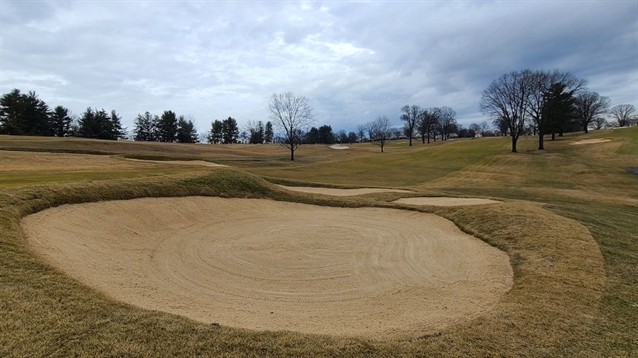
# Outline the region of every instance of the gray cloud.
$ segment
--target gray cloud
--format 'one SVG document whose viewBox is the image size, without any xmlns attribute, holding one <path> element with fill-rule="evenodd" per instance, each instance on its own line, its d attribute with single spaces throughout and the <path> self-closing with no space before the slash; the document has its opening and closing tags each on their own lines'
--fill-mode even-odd
<svg viewBox="0 0 638 358">
<path fill-rule="evenodd" d="M 267 100 L 273 92 L 290 91 L 307 96 L 315 109 L 318 124 L 330 124 L 336 129 L 351 129 L 384 113 L 398 124 L 399 108 L 406 103 L 427 106 L 450 106 L 456 109 L 461 124 L 485 119 L 477 109 L 481 92 L 501 73 L 524 68 L 566 70 L 589 80 L 589 88 L 610 97 L 613 104 L 627 103 L 638 104 L 638 34 L 636 30 L 638 5 L 633 2 L 543 1 L 419 2 L 154 2 L 115 2 L 3 1 L 1 15 L 2 51 L 0 67 L 0 86 L 3 94 L 14 88 L 36 91 L 50 105 L 64 104 L 77 114 L 89 106 L 118 110 L 123 116 L 125 125 L 131 127 L 136 114 L 146 111 L 157 113 L 170 108 L 180 114 L 193 114 L 200 132 L 208 130 L 212 120 L 233 116 L 240 121 L 268 119 Z"/>
</svg>

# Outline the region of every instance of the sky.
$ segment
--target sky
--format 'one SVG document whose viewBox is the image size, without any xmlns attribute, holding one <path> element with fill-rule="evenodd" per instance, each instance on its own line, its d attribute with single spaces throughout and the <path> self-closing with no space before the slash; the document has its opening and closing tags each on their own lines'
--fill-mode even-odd
<svg viewBox="0 0 638 358">
<path fill-rule="evenodd" d="M 233 117 L 242 125 L 249 121 L 269 121 L 268 102 L 273 93 L 290 92 L 308 98 L 317 126 L 329 124 L 335 130 L 351 130 L 384 114 L 396 125 L 400 125 L 400 108 L 406 104 L 424 107 L 449 106 L 456 110 L 458 122 L 465 125 L 490 119 L 479 110 L 480 94 L 499 76 L 510 71 L 526 69 L 558 69 L 588 80 L 588 89 L 610 98 L 612 105 L 628 103 L 638 107 L 638 2 L 634 1 L 328 1 L 58 1 L 0 0 L 0 91 L 3 95 L 16 87 L 24 92 L 34 91 L 51 107 L 63 105 L 77 115 L 89 107 L 118 111 L 124 126 L 132 130 L 136 115 L 147 111 L 159 115 L 167 109 L 193 119 L 200 133 L 209 131 L 212 120 Z"/>
</svg>

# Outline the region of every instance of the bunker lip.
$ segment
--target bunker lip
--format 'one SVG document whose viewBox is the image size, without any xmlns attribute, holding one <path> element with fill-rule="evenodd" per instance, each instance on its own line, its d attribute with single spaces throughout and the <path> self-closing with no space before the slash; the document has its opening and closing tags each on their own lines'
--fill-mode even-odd
<svg viewBox="0 0 638 358">
<path fill-rule="evenodd" d="M 398 189 L 370 188 L 345 189 L 335 188 L 311 187 L 292 186 L 278 185 L 278 186 L 287 190 L 299 192 L 318 194 L 334 196 L 352 196 L 375 193 L 384 193 L 388 192 L 403 193 L 412 193 L 411 191 Z"/>
<path fill-rule="evenodd" d="M 513 272 L 505 253 L 459 230 L 452 222 L 432 214 L 377 208 L 335 208 L 257 199 L 228 199 L 205 197 L 153 198 L 60 206 L 25 217 L 22 222 L 29 244 L 37 254 L 72 277 L 118 300 L 144 308 L 182 315 L 198 321 L 255 330 L 289 330 L 298 332 L 379 338 L 428 334 L 472 319 L 490 310 L 513 285 Z"/>
<path fill-rule="evenodd" d="M 491 204 L 502 203 L 501 201 L 479 198 L 465 198 L 443 197 L 414 197 L 412 198 L 402 198 L 394 201 L 394 203 L 414 205 L 450 206 L 482 205 Z"/>
</svg>

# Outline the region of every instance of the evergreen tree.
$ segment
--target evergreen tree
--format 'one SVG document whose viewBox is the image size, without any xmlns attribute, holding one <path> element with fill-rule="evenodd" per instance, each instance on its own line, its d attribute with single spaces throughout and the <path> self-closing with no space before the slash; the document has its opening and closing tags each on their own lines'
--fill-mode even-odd
<svg viewBox="0 0 638 358">
<path fill-rule="evenodd" d="M 156 141 L 156 126 L 155 126 L 158 121 L 157 116 L 152 115 L 147 110 L 143 115 L 139 113 L 135 120 L 135 126 L 133 132 L 135 141 Z"/>
<path fill-rule="evenodd" d="M 177 138 L 177 142 L 182 143 L 196 143 L 198 140 L 198 136 L 193 122 L 190 120 L 187 121 L 184 116 L 180 116 L 178 120 Z"/>
<path fill-rule="evenodd" d="M 274 135 L 273 126 L 270 120 L 266 124 L 264 134 L 264 141 L 267 143 L 272 143 L 274 138 Z"/>
<path fill-rule="evenodd" d="M 50 120 L 50 111 L 48 106 L 43 100 L 39 99 L 36 93 L 31 91 L 27 94 L 22 94 L 19 89 L 14 89 L 10 92 L 3 95 L 0 99 L 0 133 L 6 134 L 23 135 L 41 135 L 48 136 L 53 135 L 53 131 Z"/>
<path fill-rule="evenodd" d="M 127 137 L 126 136 L 127 132 L 126 128 L 123 128 L 121 124 L 121 118 L 114 109 L 111 111 L 110 120 L 109 130 L 106 134 L 106 139 L 115 140 Z"/>
<path fill-rule="evenodd" d="M 211 130 L 209 133 L 208 139 L 209 143 L 215 144 L 219 144 L 222 143 L 223 137 L 223 125 L 222 121 L 216 120 L 214 120 L 211 124 Z"/>
<path fill-rule="evenodd" d="M 177 117 L 175 113 L 169 110 L 164 112 L 158 122 L 156 127 L 157 133 L 157 139 L 161 142 L 173 142 L 176 140 L 178 125 Z"/>
<path fill-rule="evenodd" d="M 62 106 L 56 106 L 51 114 L 50 120 L 52 128 L 53 133 L 55 136 L 62 137 L 67 136 L 71 134 L 71 127 L 72 119 L 69 115 L 69 110 Z"/>
<path fill-rule="evenodd" d="M 236 120 L 231 117 L 227 117 L 229 118 L 223 121 L 223 144 L 229 144 L 236 143 L 239 135 L 239 129 Z"/>
</svg>

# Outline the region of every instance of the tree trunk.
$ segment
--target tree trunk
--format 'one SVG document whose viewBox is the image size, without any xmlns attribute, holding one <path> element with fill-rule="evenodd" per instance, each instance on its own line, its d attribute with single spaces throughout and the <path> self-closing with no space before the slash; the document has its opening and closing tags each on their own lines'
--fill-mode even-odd
<svg viewBox="0 0 638 358">
<path fill-rule="evenodd" d="M 552 137 L 552 138 L 550 139 L 555 140 L 555 132 L 553 132 L 551 133 Z"/>
<path fill-rule="evenodd" d="M 517 138 L 515 136 L 511 136 L 512 140 L 512 151 L 513 153 L 517 153 L 516 145 L 517 141 Z"/>
<path fill-rule="evenodd" d="M 294 161 L 294 149 L 291 145 L 290 151 L 291 155 L 291 159 L 289 160 Z"/>
<path fill-rule="evenodd" d="M 410 135 L 409 138 L 409 146 L 412 146 L 412 135 Z"/>
<path fill-rule="evenodd" d="M 544 150 L 544 132 L 543 127 L 539 125 L 538 129 L 539 141 L 538 150 Z"/>
<path fill-rule="evenodd" d="M 586 124 L 584 124 L 583 129 L 585 134 L 589 133 L 588 132 L 588 125 Z"/>
</svg>

